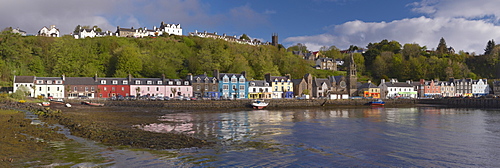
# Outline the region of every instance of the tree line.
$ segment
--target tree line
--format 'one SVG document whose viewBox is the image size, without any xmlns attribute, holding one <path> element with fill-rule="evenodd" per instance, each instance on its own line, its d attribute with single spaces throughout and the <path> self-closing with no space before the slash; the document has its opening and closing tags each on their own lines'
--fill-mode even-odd
<svg viewBox="0 0 500 168">
<path fill-rule="evenodd" d="M 5 29 L 0 34 L 0 86 L 11 86 L 14 75 L 57 76 L 65 75 L 69 77 L 90 77 L 96 75 L 103 77 L 126 77 L 129 73 L 135 77 L 149 77 L 154 78 L 161 77 L 163 73 L 168 78 L 184 78 L 189 73 L 196 75 L 206 73 L 210 76 L 215 68 L 221 72 L 234 73 L 247 72 L 248 79 L 260 80 L 264 78 L 264 74 L 269 73 L 275 76 L 290 74 L 293 79 L 300 79 L 306 72 L 322 79 L 331 75 L 342 75 L 346 72 L 313 69 L 314 62 L 305 60 L 301 57 L 293 54 L 289 51 L 301 50 L 308 52 L 306 46 L 299 44 L 285 48 L 281 45 L 277 47 L 269 45 L 262 45 L 256 46 L 227 42 L 223 40 L 188 36 L 167 36 L 146 38 L 103 37 L 95 38 L 75 39 L 69 35 L 58 38 L 33 36 L 22 36 Z M 462 78 L 500 78 L 499 63 L 500 46 L 494 44 L 493 40 L 489 41 L 483 55 L 475 56 L 465 52 L 449 52 L 443 38 L 435 51 L 429 51 L 426 47 L 415 44 L 406 44 L 402 45 L 396 41 L 381 40 L 381 42 L 368 44 L 366 52 L 353 54 L 360 77 L 373 80 L 395 78 L 402 80 Z M 322 47 L 320 52 L 323 57 L 348 60 L 349 54 L 341 53 L 337 46 Z M 349 50 L 356 50 L 362 47 L 351 46 Z M 340 65 L 339 69 L 346 69 Z"/>
</svg>

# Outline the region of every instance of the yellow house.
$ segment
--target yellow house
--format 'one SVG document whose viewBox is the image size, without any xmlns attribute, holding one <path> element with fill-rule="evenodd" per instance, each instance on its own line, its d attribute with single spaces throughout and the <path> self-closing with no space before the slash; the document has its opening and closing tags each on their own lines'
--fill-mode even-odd
<svg viewBox="0 0 500 168">
<path fill-rule="evenodd" d="M 290 75 L 280 76 L 271 76 L 270 74 L 266 74 L 265 77 L 266 82 L 267 82 L 271 85 L 272 97 L 273 98 L 293 98 L 293 83 L 290 77 Z"/>
</svg>

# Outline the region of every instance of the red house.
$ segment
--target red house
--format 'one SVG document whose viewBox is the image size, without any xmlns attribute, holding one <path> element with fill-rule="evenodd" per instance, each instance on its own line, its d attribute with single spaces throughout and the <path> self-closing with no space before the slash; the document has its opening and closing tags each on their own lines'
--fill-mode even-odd
<svg viewBox="0 0 500 168">
<path fill-rule="evenodd" d="M 116 97 L 121 96 L 125 97 L 130 95 L 130 87 L 129 82 L 130 84 L 130 78 L 98 78 L 98 87 L 97 85 L 98 91 L 98 97 L 101 98 L 110 98 L 116 96 Z"/>
</svg>

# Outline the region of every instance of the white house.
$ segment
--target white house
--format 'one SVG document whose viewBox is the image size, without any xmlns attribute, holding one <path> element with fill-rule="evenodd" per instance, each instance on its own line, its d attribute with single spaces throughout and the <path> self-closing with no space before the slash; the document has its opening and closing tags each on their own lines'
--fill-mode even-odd
<svg viewBox="0 0 500 168">
<path fill-rule="evenodd" d="M 248 93 L 249 99 L 271 99 L 272 97 L 272 88 L 270 84 L 264 80 L 258 80 L 256 81 L 250 81 L 249 84 L 248 89 Z"/>
<path fill-rule="evenodd" d="M 387 98 L 385 99 L 394 98 L 401 98 L 399 97 L 406 98 L 417 98 L 417 91 L 415 91 L 414 86 L 409 83 L 411 82 L 400 82 L 399 83 L 397 79 L 391 79 L 391 81 L 389 82 L 385 82 L 385 79 L 382 79 L 380 85 L 379 84 L 381 94 L 381 98 Z"/>
<path fill-rule="evenodd" d="M 473 96 L 484 96 L 489 94 L 490 90 L 490 88 L 487 82 L 487 79 L 480 79 L 478 80 L 473 80 L 472 83 L 472 92 Z"/>
<path fill-rule="evenodd" d="M 81 39 L 89 37 L 91 38 L 96 37 L 113 36 L 116 34 L 109 32 L 97 32 L 95 27 L 91 29 L 84 29 L 80 27 L 78 34 L 74 34 L 74 38 L 77 39 Z"/>
<path fill-rule="evenodd" d="M 54 37 L 60 37 L 60 34 L 59 29 L 56 28 L 55 25 L 51 25 L 50 28 L 45 27 L 45 26 L 40 30 L 39 30 L 37 35 L 39 36 Z"/>
<path fill-rule="evenodd" d="M 64 75 L 61 77 L 36 77 L 35 80 L 35 90 L 34 92 L 36 97 L 39 96 L 58 98 L 64 98 L 65 92 L 64 85 L 65 77 Z"/>
<path fill-rule="evenodd" d="M 28 91 L 28 95 L 29 97 L 33 97 L 35 96 L 34 89 L 34 85 L 35 77 L 33 76 L 14 76 L 14 79 L 13 83 L 14 83 L 13 87 L 13 91 L 16 92 L 19 88 L 26 87 L 24 88 Z"/>
</svg>

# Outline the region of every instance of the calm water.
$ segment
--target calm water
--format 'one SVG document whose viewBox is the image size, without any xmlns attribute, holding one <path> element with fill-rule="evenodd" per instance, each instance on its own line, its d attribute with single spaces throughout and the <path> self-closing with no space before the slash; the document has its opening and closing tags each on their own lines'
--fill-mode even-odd
<svg viewBox="0 0 500 168">
<path fill-rule="evenodd" d="M 122 150 L 109 150 L 98 154 L 112 161 L 107 163 L 89 164 L 111 167 L 166 167 L 500 167 L 498 159 L 500 155 L 500 110 L 491 110 L 461 109 L 430 107 L 400 108 L 367 108 L 331 109 L 308 109 L 225 111 L 210 113 L 184 112 L 158 116 L 158 123 L 144 126 L 143 130 L 159 132 L 181 132 L 216 142 L 217 146 L 200 149 L 167 150 L 174 155 L 154 155 L 142 152 L 129 152 Z"/>
<path fill-rule="evenodd" d="M 232 112 L 210 113 L 178 113 L 161 116 L 160 120 L 173 122 L 177 124 L 155 124 L 145 127 L 146 130 L 161 132 L 173 131 L 189 133 L 195 136 L 204 138 L 219 142 L 216 147 L 205 149 L 187 149 L 178 151 L 183 155 L 173 160 L 177 166 L 277 167 L 289 166 L 294 167 L 449 167 L 500 167 L 498 159 L 500 155 L 500 110 L 453 109 L 447 108 L 423 107 L 414 108 L 363 108 L 341 109 L 306 109 L 284 110 L 259 110 Z"/>
</svg>

